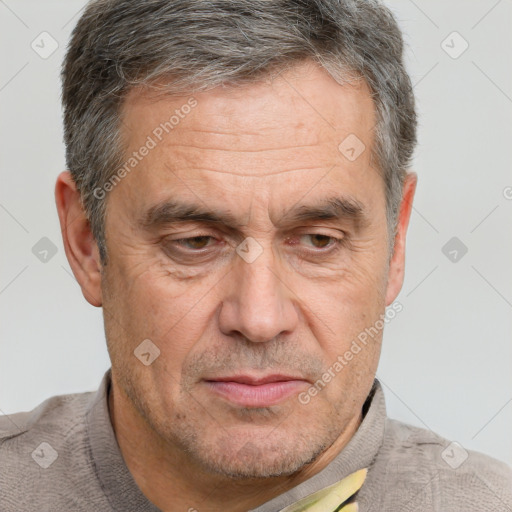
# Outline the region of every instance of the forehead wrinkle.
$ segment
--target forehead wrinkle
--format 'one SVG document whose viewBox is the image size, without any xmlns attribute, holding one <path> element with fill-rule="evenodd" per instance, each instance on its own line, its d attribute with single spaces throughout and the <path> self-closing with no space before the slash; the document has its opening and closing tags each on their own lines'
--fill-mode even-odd
<svg viewBox="0 0 512 512">
<path fill-rule="evenodd" d="M 336 164 L 338 151 L 336 145 L 331 154 L 326 151 L 320 151 L 316 154 L 305 149 L 309 147 L 316 147 L 321 149 L 317 144 L 290 146 L 283 148 L 275 148 L 269 149 L 274 156 L 279 149 L 290 152 L 291 158 L 271 158 L 267 160 L 256 160 L 252 163 L 262 170 L 250 172 L 251 164 L 245 161 L 243 155 L 246 151 L 230 149 L 215 151 L 209 159 L 207 154 L 199 153 L 195 155 L 188 150 L 184 149 L 190 147 L 186 145 L 176 144 L 174 155 L 170 152 L 164 155 L 165 166 L 176 172 L 206 172 L 253 178 L 272 176 L 291 172 L 322 171 L 333 168 Z M 222 155 L 221 151 L 234 156 L 234 158 L 212 158 L 216 155 Z M 267 149 L 247 151 L 246 153 L 259 154 L 264 153 Z M 225 165 L 236 168 L 240 167 L 240 171 L 220 168 Z M 287 167 L 276 170 L 276 166 Z M 212 148 L 205 148 L 206 152 Z"/>
<path fill-rule="evenodd" d="M 173 144 L 171 143 L 166 146 L 169 147 L 180 147 L 191 148 L 199 150 L 226 151 L 233 153 L 233 152 L 240 153 L 262 152 L 269 151 L 276 151 L 301 148 L 319 146 L 315 143 L 311 144 L 302 144 L 287 146 L 271 147 L 267 148 L 251 149 L 239 149 L 216 147 L 200 146 L 196 144 Z"/>
<path fill-rule="evenodd" d="M 271 143 L 276 143 L 276 149 L 280 149 L 278 146 L 282 139 L 283 134 L 293 136 L 292 143 L 300 139 L 301 143 L 290 146 L 312 146 L 319 143 L 320 139 L 316 130 L 311 130 L 311 126 L 305 120 L 299 119 L 285 119 L 277 117 L 274 113 L 270 119 L 258 120 L 257 126 L 247 127 L 247 121 L 237 127 L 232 126 L 232 122 L 224 129 L 218 127 L 218 123 L 210 124 L 208 118 L 203 116 L 199 119 L 195 119 L 195 124 L 185 124 L 179 127 L 179 133 L 178 137 L 186 140 L 186 142 L 192 141 L 197 142 L 203 141 L 212 142 L 216 140 L 227 140 L 234 139 L 238 142 L 249 142 L 254 141 L 259 143 L 261 139 L 267 139 Z M 202 126 L 196 123 L 201 122 Z M 278 135 L 282 137 L 276 137 Z"/>
<path fill-rule="evenodd" d="M 266 147 L 262 148 L 255 144 L 245 149 L 240 149 L 240 144 L 230 147 L 218 147 L 218 143 L 206 140 L 205 145 L 179 137 L 178 140 L 166 140 L 160 148 L 157 159 L 177 171 L 203 171 L 236 176 L 259 177 L 276 175 L 283 173 L 301 171 L 315 171 L 332 166 L 336 160 L 339 152 L 336 144 L 329 141 L 319 144 L 317 140 L 311 140 L 306 144 L 291 144 L 273 148 L 271 142 Z"/>
<path fill-rule="evenodd" d="M 217 169 L 199 168 L 195 168 L 191 167 L 193 168 L 181 169 L 182 172 L 187 171 L 202 171 L 206 172 L 223 174 L 227 174 L 244 178 L 246 177 L 257 178 L 263 178 L 280 174 L 291 172 L 296 172 L 303 171 L 324 169 L 324 167 L 310 167 L 286 169 L 278 171 L 266 173 L 265 174 L 259 173 L 238 173 L 234 171 L 221 170 Z"/>
</svg>

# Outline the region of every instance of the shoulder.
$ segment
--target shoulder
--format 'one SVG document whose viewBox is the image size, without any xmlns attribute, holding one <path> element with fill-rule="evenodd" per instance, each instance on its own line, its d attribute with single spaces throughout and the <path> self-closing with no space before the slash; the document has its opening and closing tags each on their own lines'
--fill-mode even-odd
<svg viewBox="0 0 512 512">
<path fill-rule="evenodd" d="M 416 427 L 387 418 L 385 428 L 384 441 L 372 469 L 374 485 L 378 493 L 386 493 L 385 506 L 407 505 L 404 510 L 438 510 L 448 510 L 452 512 L 478 510 L 512 510 L 512 470 L 507 464 L 480 452 L 467 449 L 457 442 L 445 438 L 427 429 Z"/>
<path fill-rule="evenodd" d="M 4 415 L 0 416 L 0 441 L 23 434 L 23 433 L 48 423 L 62 423 L 66 421 L 70 415 L 75 416 L 85 409 L 86 403 L 93 392 L 54 396 L 46 400 L 30 411 Z"/>
<path fill-rule="evenodd" d="M 31 411 L 0 416 L 0 501 L 5 511 L 18 510 L 44 510 L 53 503 L 60 503 L 66 491 L 64 481 L 70 484 L 77 478 L 83 477 L 84 460 L 89 457 L 86 439 L 85 417 L 93 392 L 56 396 L 48 399 Z M 76 506 L 74 510 L 86 510 Z"/>
<path fill-rule="evenodd" d="M 85 427 L 85 414 L 94 392 L 55 396 L 46 400 L 31 411 L 0 416 L 0 453 L 3 463 L 0 468 L 0 475 L 12 474 L 14 468 L 32 467 L 35 462 L 41 467 L 48 464 L 51 458 L 56 455 L 64 457 L 70 446 L 83 441 Z M 40 460 L 46 455 L 46 460 Z"/>
<path fill-rule="evenodd" d="M 88 402 L 93 392 L 55 396 L 44 401 L 31 411 L 0 416 L 0 450 L 4 450 L 12 444 L 27 441 L 37 432 L 42 432 L 49 429 L 63 433 L 80 419 L 84 417 Z"/>
</svg>

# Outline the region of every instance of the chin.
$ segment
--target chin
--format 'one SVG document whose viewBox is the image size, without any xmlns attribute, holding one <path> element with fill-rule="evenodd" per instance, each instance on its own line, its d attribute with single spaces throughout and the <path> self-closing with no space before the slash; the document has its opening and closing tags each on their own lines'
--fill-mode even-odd
<svg viewBox="0 0 512 512">
<path fill-rule="evenodd" d="M 275 431 L 261 435 L 234 435 L 230 432 L 223 432 L 221 437 L 208 443 L 200 443 L 196 437 L 193 442 L 186 447 L 187 452 L 208 472 L 233 479 L 258 479 L 293 475 L 312 462 L 334 442 L 336 436 L 312 436 L 311 433 L 298 432 L 294 435 L 287 431 L 282 431 L 280 435 L 275 435 Z"/>
</svg>

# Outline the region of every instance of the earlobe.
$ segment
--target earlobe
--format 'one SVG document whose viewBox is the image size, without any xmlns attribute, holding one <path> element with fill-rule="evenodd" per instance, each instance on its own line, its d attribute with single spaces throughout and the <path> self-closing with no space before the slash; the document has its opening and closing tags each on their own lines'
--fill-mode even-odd
<svg viewBox="0 0 512 512">
<path fill-rule="evenodd" d="M 80 286 L 85 299 L 92 305 L 98 307 L 102 306 L 101 287 L 101 267 L 98 248 L 80 200 L 80 196 L 70 172 L 65 170 L 58 176 L 55 188 L 55 197 L 66 255 L 74 275 Z"/>
<path fill-rule="evenodd" d="M 412 172 L 406 175 L 402 191 L 402 198 L 397 226 L 397 231 L 395 239 L 395 244 L 392 257 L 390 262 L 388 276 L 388 283 L 386 293 L 386 306 L 389 306 L 397 297 L 403 285 L 405 265 L 405 257 L 406 235 L 412 210 L 412 205 L 417 183 L 417 174 Z"/>
</svg>

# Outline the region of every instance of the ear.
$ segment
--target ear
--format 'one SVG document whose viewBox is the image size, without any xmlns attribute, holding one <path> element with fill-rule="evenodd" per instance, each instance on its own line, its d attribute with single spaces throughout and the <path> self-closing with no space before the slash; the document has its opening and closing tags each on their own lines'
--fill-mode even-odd
<svg viewBox="0 0 512 512">
<path fill-rule="evenodd" d="M 66 255 L 72 270 L 81 288 L 85 299 L 92 305 L 98 307 L 102 306 L 101 285 L 101 267 L 98 248 L 80 200 L 80 196 L 70 172 L 65 170 L 58 176 L 55 188 L 55 197 Z"/>
<path fill-rule="evenodd" d="M 402 192 L 402 197 L 395 239 L 395 243 L 392 257 L 390 262 L 388 274 L 388 281 L 386 293 L 386 306 L 389 306 L 397 297 L 403 285 L 405 264 L 405 250 L 406 234 L 411 214 L 414 195 L 417 183 L 417 175 L 414 173 L 408 173 L 405 179 Z"/>
</svg>

